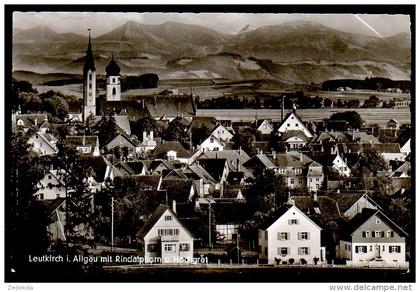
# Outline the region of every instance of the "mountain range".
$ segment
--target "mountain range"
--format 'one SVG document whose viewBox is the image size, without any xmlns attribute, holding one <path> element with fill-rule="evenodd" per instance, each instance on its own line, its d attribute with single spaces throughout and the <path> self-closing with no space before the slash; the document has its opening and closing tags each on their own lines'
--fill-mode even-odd
<svg viewBox="0 0 420 292">
<path fill-rule="evenodd" d="M 328 79 L 353 78 L 359 79 L 371 76 L 379 76 L 394 79 L 410 79 L 411 71 L 411 38 L 409 34 L 401 34 L 384 38 L 342 32 L 313 22 L 294 22 L 262 27 L 255 29 L 246 24 L 236 35 L 224 34 L 202 26 L 172 22 L 155 25 L 148 25 L 130 21 L 116 29 L 92 39 L 92 44 L 98 73 L 103 75 L 112 55 L 117 60 L 123 75 L 134 75 L 153 72 L 158 73 L 161 79 L 192 78 L 225 78 L 233 80 L 258 79 L 273 79 L 290 84 L 300 83 L 321 82 Z M 87 43 L 87 37 L 73 33 L 58 33 L 47 27 L 37 27 L 27 30 L 13 29 L 13 71 L 23 70 L 41 73 L 57 73 L 80 74 L 83 66 Z"/>
</svg>

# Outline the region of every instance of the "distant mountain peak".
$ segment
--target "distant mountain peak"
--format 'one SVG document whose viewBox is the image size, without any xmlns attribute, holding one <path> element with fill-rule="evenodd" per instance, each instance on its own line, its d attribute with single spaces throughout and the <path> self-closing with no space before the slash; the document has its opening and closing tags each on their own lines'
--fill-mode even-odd
<svg viewBox="0 0 420 292">
<path fill-rule="evenodd" d="M 254 29 L 250 24 L 247 24 L 241 28 L 237 33 L 238 34 L 245 33 L 251 31 L 255 30 Z"/>
</svg>

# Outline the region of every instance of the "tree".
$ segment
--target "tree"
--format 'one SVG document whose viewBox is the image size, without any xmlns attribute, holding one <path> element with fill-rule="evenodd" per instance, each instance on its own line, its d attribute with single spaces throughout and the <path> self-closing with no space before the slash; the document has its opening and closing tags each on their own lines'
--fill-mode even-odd
<svg viewBox="0 0 420 292">
<path fill-rule="evenodd" d="M 6 193 L 6 212 L 8 220 L 6 232 L 6 239 L 9 250 L 8 256 L 12 266 L 17 269 L 21 266 L 27 264 L 28 255 L 40 255 L 46 252 L 51 243 L 46 227 L 50 222 L 48 215 L 35 204 L 35 198 L 33 195 L 37 189 L 37 184 L 44 175 L 45 169 L 41 159 L 36 155 L 30 151 L 30 147 L 27 143 L 28 136 L 23 134 L 12 134 L 10 142 L 10 150 L 8 153 L 8 160 L 10 163 L 9 175 L 11 181 L 7 182 L 11 192 Z"/>
<path fill-rule="evenodd" d="M 99 123 L 94 127 L 99 139 L 99 142 L 102 148 L 106 146 L 117 134 L 117 126 L 115 123 L 115 118 L 111 115 L 107 115 L 109 116 L 103 116 Z"/>
<path fill-rule="evenodd" d="M 151 117 L 143 117 L 133 122 L 131 128 L 132 134 L 135 135 L 140 138 L 143 136 L 143 132 L 147 132 L 148 133 L 151 131 L 153 131 L 156 137 L 160 135 L 162 131 L 158 125 L 156 121 L 156 120 Z"/>
<path fill-rule="evenodd" d="M 363 107 L 368 108 L 374 108 L 378 107 L 378 106 L 380 102 L 379 98 L 378 98 L 374 95 L 370 96 L 367 100 L 365 100 Z"/>
<path fill-rule="evenodd" d="M 187 127 L 178 120 L 176 119 L 175 119 L 169 123 L 169 125 L 163 134 L 163 138 L 168 141 L 178 141 L 183 144 L 184 147 L 188 147 L 189 149 L 189 138 L 188 131 Z"/>
<path fill-rule="evenodd" d="M 258 136 L 257 130 L 253 128 L 240 128 L 235 134 L 232 139 L 232 140 L 234 144 L 234 148 L 238 149 L 241 147 L 244 151 L 250 155 L 255 155 L 257 151 L 256 152 L 256 148 L 254 144 L 257 140 L 257 136 Z"/>
<path fill-rule="evenodd" d="M 333 113 L 335 114 L 331 115 L 330 120 L 343 120 L 348 122 L 353 129 L 359 129 L 363 126 L 364 122 L 360 115 L 360 114 L 355 111 L 345 111 L 347 112 L 343 112 Z"/>
<path fill-rule="evenodd" d="M 361 177 L 366 176 L 366 171 L 362 170 L 365 169 L 373 173 L 374 176 L 376 176 L 378 172 L 382 170 L 386 170 L 388 167 L 388 165 L 384 158 L 377 152 L 372 150 L 372 151 L 365 152 L 360 154 L 358 158 L 359 168 L 359 176 Z"/>
<path fill-rule="evenodd" d="M 40 98 L 41 98 L 43 103 L 43 107 L 46 112 L 51 113 L 52 116 L 60 119 L 63 120 L 65 119 L 68 113 L 69 108 L 64 95 L 60 93 L 54 91 L 50 91 L 40 94 Z"/>
</svg>

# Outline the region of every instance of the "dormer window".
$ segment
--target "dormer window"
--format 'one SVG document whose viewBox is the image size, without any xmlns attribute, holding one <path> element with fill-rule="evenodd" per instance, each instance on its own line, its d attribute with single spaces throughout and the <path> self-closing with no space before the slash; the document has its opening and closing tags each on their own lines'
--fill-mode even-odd
<svg viewBox="0 0 420 292">
<path fill-rule="evenodd" d="M 214 138 L 212 136 L 210 139 L 210 143 L 214 143 Z"/>
</svg>

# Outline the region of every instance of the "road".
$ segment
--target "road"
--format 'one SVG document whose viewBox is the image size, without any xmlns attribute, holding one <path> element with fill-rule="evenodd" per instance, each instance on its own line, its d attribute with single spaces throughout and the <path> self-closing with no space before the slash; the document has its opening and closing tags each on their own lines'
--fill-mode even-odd
<svg viewBox="0 0 420 292">
<path fill-rule="evenodd" d="M 409 108 L 387 109 L 380 108 L 372 109 L 360 108 L 356 109 L 336 108 L 326 108 L 322 109 L 300 109 L 296 111 L 303 121 L 321 121 L 324 119 L 329 118 L 332 114 L 337 112 L 352 111 L 354 110 L 358 112 L 365 121 L 367 125 L 378 124 L 383 126 L 392 118 L 396 119 L 400 124 L 411 123 L 411 114 Z M 268 118 L 274 121 L 281 121 L 281 110 L 275 109 L 261 109 L 257 110 L 251 109 L 234 109 L 230 110 L 226 109 L 199 109 L 197 112 L 197 116 L 207 116 L 214 117 L 219 120 L 245 121 L 253 121 L 257 115 L 258 119 L 267 119 Z M 285 110 L 285 115 L 286 115 L 289 110 Z"/>
</svg>

